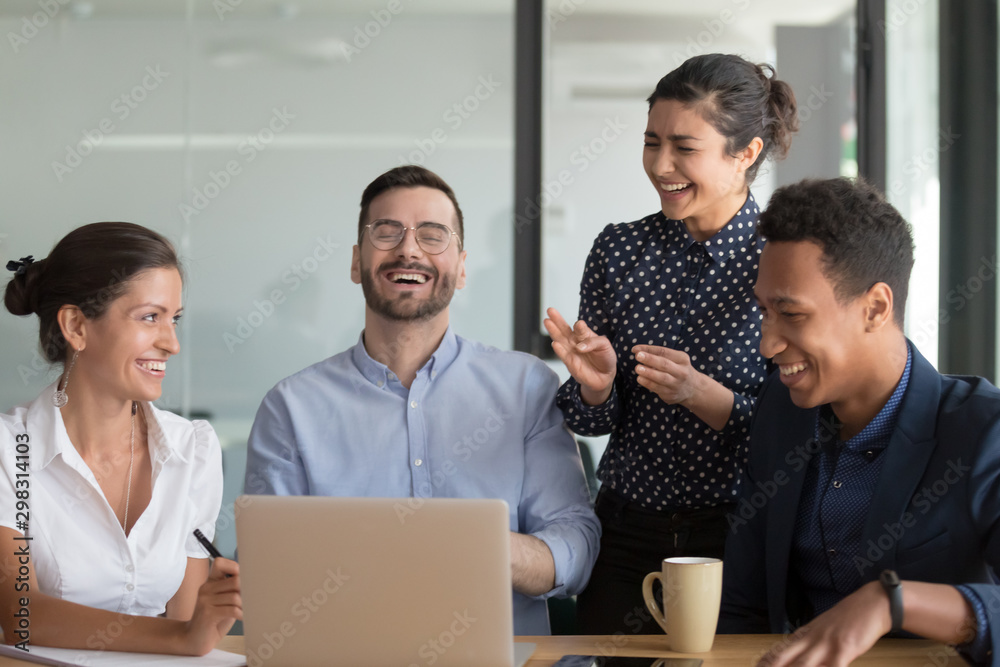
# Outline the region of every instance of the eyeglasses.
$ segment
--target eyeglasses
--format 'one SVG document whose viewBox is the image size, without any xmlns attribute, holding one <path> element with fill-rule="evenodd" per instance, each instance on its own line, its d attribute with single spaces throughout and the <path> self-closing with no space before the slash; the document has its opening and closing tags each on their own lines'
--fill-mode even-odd
<svg viewBox="0 0 1000 667">
<path fill-rule="evenodd" d="M 401 222 L 393 220 L 379 219 L 365 226 L 374 247 L 380 250 L 391 250 L 395 248 L 403 241 L 406 231 L 410 229 L 414 230 L 417 243 L 426 254 L 441 254 L 449 247 L 452 236 L 459 235 L 443 224 L 431 222 L 424 222 L 414 227 L 406 227 Z"/>
</svg>

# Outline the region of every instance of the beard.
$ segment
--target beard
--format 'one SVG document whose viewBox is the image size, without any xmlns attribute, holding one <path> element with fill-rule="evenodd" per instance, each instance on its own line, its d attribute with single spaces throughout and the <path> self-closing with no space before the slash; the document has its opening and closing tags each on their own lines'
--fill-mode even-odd
<svg viewBox="0 0 1000 667">
<path fill-rule="evenodd" d="M 455 281 L 452 275 L 441 276 L 434 267 L 415 264 L 406 265 L 400 262 L 380 266 L 378 273 L 390 270 L 417 270 L 430 274 L 435 283 L 430 297 L 421 301 L 411 293 L 403 293 L 391 298 L 378 291 L 374 274 L 361 265 L 361 284 L 367 306 L 375 313 L 390 320 L 402 322 L 426 320 L 432 318 L 448 307 L 455 291 Z"/>
</svg>

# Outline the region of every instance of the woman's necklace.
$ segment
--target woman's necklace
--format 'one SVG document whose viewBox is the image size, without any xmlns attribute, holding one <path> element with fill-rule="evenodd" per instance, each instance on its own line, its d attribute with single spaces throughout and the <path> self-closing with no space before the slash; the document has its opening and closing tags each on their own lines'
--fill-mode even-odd
<svg viewBox="0 0 1000 667">
<path fill-rule="evenodd" d="M 133 471 L 134 455 L 135 416 L 137 411 L 137 404 L 134 400 L 132 403 L 131 416 L 130 441 L 130 459 L 128 471 L 125 501 L 125 506 L 124 519 L 122 524 L 123 530 L 127 535 L 127 531 L 129 508 L 131 484 L 132 475 Z"/>
</svg>

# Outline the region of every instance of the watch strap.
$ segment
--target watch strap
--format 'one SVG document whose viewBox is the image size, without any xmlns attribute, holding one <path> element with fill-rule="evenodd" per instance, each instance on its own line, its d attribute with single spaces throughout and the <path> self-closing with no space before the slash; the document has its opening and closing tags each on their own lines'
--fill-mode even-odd
<svg viewBox="0 0 1000 667">
<path fill-rule="evenodd" d="M 902 588 L 900 580 L 896 572 L 892 570 L 885 570 L 880 575 L 880 581 L 889 599 L 892 627 L 891 631 L 895 633 L 902 630 L 903 622 L 903 607 Z"/>
</svg>

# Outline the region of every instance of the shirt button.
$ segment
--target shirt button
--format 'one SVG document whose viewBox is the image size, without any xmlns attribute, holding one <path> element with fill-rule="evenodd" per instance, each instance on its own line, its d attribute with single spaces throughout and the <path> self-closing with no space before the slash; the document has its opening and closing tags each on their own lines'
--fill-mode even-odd
<svg viewBox="0 0 1000 667">
<path fill-rule="evenodd" d="M 416 408 L 418 404 L 416 401 L 411 401 L 410 406 L 412 408 Z"/>
<path fill-rule="evenodd" d="M 134 590 L 134 585 L 130 583 L 126 585 L 126 590 L 131 592 L 132 591 Z"/>
<path fill-rule="evenodd" d="M 419 459 L 419 458 L 415 460 L 414 463 L 418 467 L 422 465 L 422 459 Z"/>
<path fill-rule="evenodd" d="M 380 380 L 377 382 L 377 386 L 380 388 L 382 388 L 384 386 L 384 382 Z"/>
<path fill-rule="evenodd" d="M 436 371 L 432 371 L 431 373 L 431 377 L 434 378 L 436 378 L 437 373 Z"/>
<path fill-rule="evenodd" d="M 132 573 L 133 571 L 134 573 L 134 566 L 130 564 L 125 567 L 126 572 Z"/>
<path fill-rule="evenodd" d="M 833 482 L 833 486 L 836 490 L 837 489 L 841 488 L 842 484 L 842 482 L 840 481 L 835 481 Z"/>
<path fill-rule="evenodd" d="M 827 552 L 831 557 L 836 556 L 837 552 L 836 549 L 830 548 L 832 549 L 828 549 L 828 552 Z"/>
</svg>

